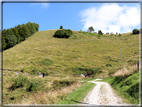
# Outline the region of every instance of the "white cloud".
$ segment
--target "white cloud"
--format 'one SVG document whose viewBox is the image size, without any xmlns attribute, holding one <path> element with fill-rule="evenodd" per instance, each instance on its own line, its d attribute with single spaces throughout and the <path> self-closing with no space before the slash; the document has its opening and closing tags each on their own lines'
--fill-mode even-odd
<svg viewBox="0 0 142 107">
<path fill-rule="evenodd" d="M 115 4 L 105 4 L 100 7 L 101 8 L 92 7 L 84 10 L 80 12 L 81 18 L 82 18 L 81 20 L 82 24 L 84 24 L 83 28 L 81 29 L 86 30 L 91 26 L 93 26 L 96 32 L 99 30 L 101 30 L 104 32 L 102 33 L 110 32 L 117 33 L 115 32 L 122 33 L 127 32 L 127 31 L 131 32 L 133 27 L 138 27 L 136 26 L 140 25 L 140 6 L 138 5 L 131 7 L 125 6 L 127 5 L 122 6 L 118 6 L 120 5 L 113 3 Z"/>
<path fill-rule="evenodd" d="M 40 0 L 41 2 L 42 3 L 31 3 L 31 5 L 36 5 L 34 6 L 39 5 L 41 5 L 42 8 L 46 8 L 46 10 L 49 6 L 49 3 L 44 2 L 48 0 Z M 39 1 L 39 0 L 35 0 L 35 1 Z"/>
</svg>

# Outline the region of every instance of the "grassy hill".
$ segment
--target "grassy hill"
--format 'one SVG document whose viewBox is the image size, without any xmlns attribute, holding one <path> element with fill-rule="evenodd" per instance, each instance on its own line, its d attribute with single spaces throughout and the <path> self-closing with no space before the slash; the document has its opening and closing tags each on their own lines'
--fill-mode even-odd
<svg viewBox="0 0 142 107">
<path fill-rule="evenodd" d="M 121 34 L 121 36 L 117 35 L 113 35 L 107 34 L 101 35 L 84 32 L 73 31 L 73 36 L 67 39 L 63 38 L 56 38 L 52 37 L 56 30 L 50 30 L 46 31 L 41 31 L 36 33 L 22 42 L 11 48 L 4 51 L 3 54 L 3 69 L 13 70 L 10 72 L 3 71 L 3 103 L 6 104 L 56 104 L 60 101 L 67 97 L 65 96 L 72 92 L 77 88 L 82 86 L 83 87 L 90 87 L 90 89 L 82 94 L 84 95 L 95 85 L 78 82 L 83 78 L 78 73 L 86 71 L 93 71 L 98 72 L 92 75 L 93 78 L 99 78 L 113 76 L 121 76 L 130 75 L 136 71 L 132 70 L 131 73 L 127 73 L 133 66 L 129 65 L 135 65 L 139 57 L 139 35 L 133 35 L 130 33 Z M 49 75 L 44 78 L 39 77 L 33 74 L 36 72 L 45 72 Z M 31 75 L 26 76 L 22 75 L 18 75 L 15 73 L 12 71 L 21 71 L 26 72 Z M 130 84 L 130 89 L 126 89 L 131 92 L 131 88 L 134 84 Z M 122 64 L 121 61 L 121 54 L 122 52 Z M 113 78 L 109 77 L 111 78 L 107 80 L 113 80 Z M 125 77 L 127 83 L 130 79 L 126 79 Z M 125 69 L 120 71 L 121 68 L 125 68 Z M 125 74 L 121 71 L 124 71 L 126 75 L 122 75 Z M 116 84 L 111 84 L 115 87 Z M 119 86 L 118 89 L 122 89 Z M 135 101 L 136 104 L 139 101 Z M 121 47 L 121 53 L 120 51 Z"/>
<path fill-rule="evenodd" d="M 139 54 L 139 35 L 131 35 L 130 33 L 122 34 L 122 36 L 121 37 L 113 35 L 114 36 L 108 35 L 110 34 L 105 34 L 98 39 L 97 36 L 93 36 L 96 34 L 90 34 L 80 33 L 76 31 L 72 31 L 74 32 L 73 37 L 66 39 L 56 38 L 52 37 L 54 33 L 57 30 L 50 30 L 46 31 L 41 31 L 36 33 L 25 41 L 19 44 L 14 47 L 7 50 L 3 52 L 3 69 L 8 69 L 21 71 L 22 70 L 29 73 L 34 69 L 41 71 L 44 70 L 48 71 L 50 75 L 57 76 L 63 74 L 61 75 L 73 74 L 72 69 L 75 68 L 80 67 L 90 69 L 95 69 L 100 68 L 108 72 L 114 72 L 118 69 L 129 60 L 138 60 Z M 121 47 L 122 59 L 122 63 L 121 65 L 120 49 Z M 107 65 L 111 65 L 108 68 Z"/>
</svg>

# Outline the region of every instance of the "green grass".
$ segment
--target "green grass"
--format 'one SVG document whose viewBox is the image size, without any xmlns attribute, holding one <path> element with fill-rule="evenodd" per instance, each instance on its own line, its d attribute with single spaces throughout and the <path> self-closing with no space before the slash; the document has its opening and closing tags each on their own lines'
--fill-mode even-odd
<svg viewBox="0 0 142 107">
<path fill-rule="evenodd" d="M 88 92 L 92 90 L 95 85 L 94 83 L 88 83 L 84 85 L 75 90 L 71 93 L 65 96 L 60 96 L 62 97 L 62 101 L 59 102 L 59 104 L 81 104 L 82 100 L 84 99 Z"/>
<path fill-rule="evenodd" d="M 122 34 L 121 33 L 121 37 L 108 34 L 103 34 L 102 36 L 97 34 L 89 33 L 85 33 L 74 31 L 72 37 L 67 39 L 61 38 L 54 38 L 53 36 L 56 30 L 49 30 L 37 32 L 28 38 L 24 41 L 11 48 L 4 51 L 3 54 L 3 69 L 8 69 L 26 72 L 29 73 L 31 78 L 36 78 L 34 82 L 39 79 L 45 86 L 51 84 L 57 77 L 59 81 L 67 77 L 71 80 L 77 80 L 81 79 L 79 73 L 88 72 L 98 72 L 94 75 L 94 79 L 95 78 L 102 73 L 105 75 L 108 73 L 113 73 L 122 67 L 131 60 L 138 60 L 139 56 L 139 35 L 130 35 L 130 33 Z M 21 91 L 21 88 L 17 88 L 14 91 L 10 92 L 7 90 L 13 83 L 11 79 L 16 78 L 15 74 L 14 77 L 11 70 L 11 73 L 4 74 L 3 78 L 4 103 L 10 103 L 13 101 L 19 100 L 21 95 L 26 91 Z M 38 78 L 34 75 L 39 72 L 42 72 L 46 74 L 47 78 Z M 122 54 L 122 64 L 120 57 L 120 47 Z M 73 71 L 73 68 L 82 68 L 77 70 Z M 14 100 L 9 100 L 10 98 L 14 96 Z M 37 86 L 33 83 L 31 83 L 31 87 L 33 85 Z M 25 94 L 28 98 L 28 94 Z M 133 46 L 131 45 L 133 41 Z M 101 70 L 96 70 L 99 68 Z M 104 70 L 105 72 L 101 72 Z M 130 89 L 127 90 L 131 91 Z M 12 102 L 15 103 L 17 102 Z"/>
<path fill-rule="evenodd" d="M 131 104 L 139 104 L 139 72 L 136 73 L 127 77 L 120 77 L 122 76 L 118 77 L 109 77 L 102 80 L 105 81 L 109 83 L 110 83 L 110 84 L 122 98 L 126 101 Z"/>
<path fill-rule="evenodd" d="M 101 68 L 106 70 L 112 72 L 121 67 L 120 50 L 121 47 L 122 55 L 122 64 L 127 63 L 128 60 L 134 60 L 132 59 L 138 60 L 139 50 L 139 44 L 138 35 L 136 35 L 136 41 L 135 39 L 135 35 L 124 34 L 123 33 L 121 37 L 115 36 L 110 37 L 109 35 L 103 34 L 100 39 L 92 35 L 98 35 L 96 34 L 88 33 L 88 35 L 74 31 L 73 30 L 73 35 L 77 37 L 77 38 L 72 39 L 72 38 L 67 39 L 61 38 L 57 38 L 51 37 L 55 34 L 53 33 L 57 30 L 50 30 L 46 31 L 43 31 L 37 32 L 26 40 L 7 50 L 3 52 L 3 68 L 6 69 L 18 70 L 19 71 L 24 70 L 24 72 L 30 72 L 34 69 L 33 68 L 38 70 L 40 71 L 45 70 L 55 76 L 55 75 L 62 74 L 72 74 L 72 70 L 69 68 L 74 68 L 78 67 L 81 68 L 94 69 Z M 107 67 L 106 64 L 111 64 L 112 66 L 111 67 Z M 133 47 L 132 49 L 131 42 L 132 40 L 133 42 Z"/>
</svg>

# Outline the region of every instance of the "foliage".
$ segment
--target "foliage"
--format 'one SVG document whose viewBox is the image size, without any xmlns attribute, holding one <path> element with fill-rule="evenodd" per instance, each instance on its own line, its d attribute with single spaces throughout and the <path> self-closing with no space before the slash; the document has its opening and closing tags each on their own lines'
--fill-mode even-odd
<svg viewBox="0 0 142 107">
<path fill-rule="evenodd" d="M 110 77 L 103 80 L 109 82 L 114 89 L 116 89 L 119 94 L 125 98 L 129 99 L 131 101 L 128 101 L 132 104 L 138 104 L 139 102 L 139 72 L 138 72 L 134 74 L 129 76 L 130 77 L 124 76 L 126 77 L 118 76 L 111 78 Z"/>
<path fill-rule="evenodd" d="M 36 81 L 38 80 L 34 81 L 36 80 L 29 80 L 28 77 L 25 76 L 21 74 L 18 74 L 20 75 L 16 78 L 15 78 L 12 80 L 13 82 L 12 86 L 8 89 L 10 90 L 14 90 L 18 88 L 21 88 L 26 89 L 24 90 L 28 92 L 29 90 L 31 92 L 32 91 L 36 91 L 43 88 L 45 86 L 42 85 L 40 80 Z"/>
<path fill-rule="evenodd" d="M 84 68 L 78 67 L 76 68 L 72 68 L 72 71 L 78 74 L 91 75 L 100 73 L 101 68 L 92 69 L 90 68 Z"/>
<path fill-rule="evenodd" d="M 76 82 L 73 80 L 54 80 L 52 85 L 53 89 L 57 90 L 55 89 L 61 89 L 62 87 L 66 87 L 71 85 Z"/>
<path fill-rule="evenodd" d="M 90 31 L 94 31 L 94 29 L 91 25 L 88 30 Z"/>
<path fill-rule="evenodd" d="M 36 31 L 36 29 L 34 23 L 29 22 L 26 24 L 29 30 L 31 35 L 35 33 Z"/>
<path fill-rule="evenodd" d="M 4 50 L 6 48 L 7 44 L 5 40 L 5 38 L 6 37 L 2 36 L 2 49 Z"/>
<path fill-rule="evenodd" d="M 21 38 L 17 28 L 15 27 L 16 28 L 12 28 L 13 32 L 17 39 L 17 43 L 21 42 Z"/>
<path fill-rule="evenodd" d="M 15 44 L 16 46 L 17 40 L 17 39 L 15 35 L 7 35 L 5 41 L 6 39 L 7 46 L 6 44 L 6 48 L 10 48 L 14 46 Z"/>
<path fill-rule="evenodd" d="M 69 38 L 72 34 L 73 32 L 69 29 L 66 30 L 64 29 L 60 30 L 57 30 L 53 36 L 53 37 L 62 38 Z"/>
<path fill-rule="evenodd" d="M 63 29 L 63 26 L 61 24 L 60 29 Z"/>
<path fill-rule="evenodd" d="M 135 29 L 131 32 L 133 32 L 133 34 L 139 34 L 139 30 L 137 29 Z"/>
<path fill-rule="evenodd" d="M 107 67 L 112 67 L 112 65 L 110 64 L 106 64 Z"/>
<path fill-rule="evenodd" d="M 101 30 L 98 30 L 98 34 L 102 35 L 103 34 Z"/>
<path fill-rule="evenodd" d="M 20 31 L 19 29 L 20 33 L 19 31 L 21 38 L 22 38 L 22 42 L 23 41 L 30 36 L 30 32 L 26 25 L 24 24 L 20 27 Z"/>
</svg>

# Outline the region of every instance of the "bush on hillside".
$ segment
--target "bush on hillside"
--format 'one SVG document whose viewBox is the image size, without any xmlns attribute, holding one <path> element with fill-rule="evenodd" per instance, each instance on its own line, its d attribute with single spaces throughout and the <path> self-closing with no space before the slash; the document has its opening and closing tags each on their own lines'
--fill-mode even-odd
<svg viewBox="0 0 142 107">
<path fill-rule="evenodd" d="M 137 29 L 135 29 L 131 32 L 133 32 L 133 34 L 139 34 L 139 30 Z"/>
<path fill-rule="evenodd" d="M 61 24 L 60 29 L 63 29 L 63 26 Z"/>
<path fill-rule="evenodd" d="M 60 30 L 57 30 L 53 36 L 53 37 L 62 38 L 69 38 L 72 34 L 73 32 L 69 29 L 66 30 L 64 29 Z"/>
<path fill-rule="evenodd" d="M 102 35 L 103 34 L 101 30 L 100 31 L 99 29 L 98 34 Z"/>
</svg>

